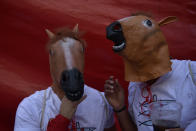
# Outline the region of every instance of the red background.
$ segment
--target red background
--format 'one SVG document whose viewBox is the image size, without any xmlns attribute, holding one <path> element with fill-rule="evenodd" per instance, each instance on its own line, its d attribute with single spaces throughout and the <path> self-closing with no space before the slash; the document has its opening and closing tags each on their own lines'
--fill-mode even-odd
<svg viewBox="0 0 196 131">
<path fill-rule="evenodd" d="M 0 4 L 0 87 L 0 131 L 13 130 L 16 108 L 20 101 L 25 97 L 38 90 L 47 88 L 51 83 L 51 80 L 49 72 L 48 55 L 45 49 L 46 44 L 48 39 L 44 29 L 48 28 L 53 31 L 58 27 L 67 26 L 72 28 L 78 22 L 80 30 L 86 31 L 85 38 L 88 44 L 87 46 L 85 72 L 85 83 L 97 89 L 103 90 L 104 81 L 111 75 L 115 75 L 120 80 L 127 93 L 127 82 L 124 82 L 123 77 L 123 64 L 121 59 L 118 55 L 113 53 L 111 47 L 113 43 L 105 39 L 105 27 L 113 21 L 130 15 L 132 13 L 139 11 L 143 11 L 150 12 L 154 17 L 157 20 L 170 15 L 176 15 L 179 21 L 161 28 L 166 36 L 168 42 L 171 55 L 173 58 L 182 59 L 187 59 L 196 60 L 196 1 L 192 0 L 139 0 L 135 1 L 131 0 L 15 0 L 1 0 Z"/>
</svg>

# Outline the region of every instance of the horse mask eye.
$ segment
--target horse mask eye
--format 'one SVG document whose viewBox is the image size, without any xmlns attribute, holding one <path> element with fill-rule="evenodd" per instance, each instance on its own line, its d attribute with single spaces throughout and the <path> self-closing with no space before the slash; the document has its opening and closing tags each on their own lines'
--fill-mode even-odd
<svg viewBox="0 0 196 131">
<path fill-rule="evenodd" d="M 142 23 L 147 27 L 151 27 L 152 26 L 152 22 L 151 21 L 147 19 L 148 20 L 146 20 Z"/>
<path fill-rule="evenodd" d="M 67 98 L 72 101 L 76 101 L 80 99 L 83 95 L 84 91 L 84 83 L 83 76 L 81 72 L 75 68 L 74 68 L 70 70 L 66 70 L 62 72 L 60 84 L 61 84 L 61 87 L 64 91 Z"/>
</svg>

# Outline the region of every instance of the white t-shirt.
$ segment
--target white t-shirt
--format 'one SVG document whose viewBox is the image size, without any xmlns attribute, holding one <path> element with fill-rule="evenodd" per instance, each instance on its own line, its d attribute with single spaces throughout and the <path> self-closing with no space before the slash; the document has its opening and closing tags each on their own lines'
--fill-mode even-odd
<svg viewBox="0 0 196 131">
<path fill-rule="evenodd" d="M 152 84 L 150 89 L 152 94 L 153 100 L 154 101 L 176 101 L 182 104 L 183 108 L 182 111 L 181 124 L 181 128 L 186 128 L 186 130 L 184 131 L 192 131 L 196 130 L 196 82 L 196 69 L 196 62 L 185 60 L 182 61 L 178 60 L 172 60 L 172 71 L 159 78 L 154 84 Z M 149 109 L 148 104 L 142 104 L 145 100 L 145 99 L 142 95 L 142 88 L 146 87 L 146 83 L 138 82 L 130 82 L 128 90 L 129 90 L 129 94 L 128 98 L 129 102 L 129 107 L 128 109 L 131 116 L 138 128 L 138 131 L 153 131 L 152 122 L 149 116 L 143 115 L 141 112 L 149 113 Z M 189 68 L 189 64 L 190 62 L 192 73 L 192 77 Z M 146 92 L 143 92 L 144 93 L 148 93 L 145 89 Z"/>
<path fill-rule="evenodd" d="M 45 90 L 40 91 L 36 91 L 35 93 L 28 97 L 24 99 L 23 100 L 19 105 L 16 114 L 14 131 L 45 131 L 47 128 L 48 122 L 51 118 L 55 118 L 55 116 L 59 114 L 61 102 L 57 95 L 54 93 L 51 87 L 50 87 Z M 104 94 L 92 88 L 85 85 L 84 90 L 84 94 L 87 94 L 87 98 L 81 103 L 78 106 L 74 117 L 75 119 L 76 128 L 78 128 L 78 130 L 83 129 L 87 131 L 103 131 L 105 127 L 106 128 L 111 128 L 114 124 L 113 112 L 112 109 L 106 101 Z M 42 123 L 41 125 L 42 109 L 43 105 L 44 93 L 46 90 L 46 104 Z"/>
</svg>

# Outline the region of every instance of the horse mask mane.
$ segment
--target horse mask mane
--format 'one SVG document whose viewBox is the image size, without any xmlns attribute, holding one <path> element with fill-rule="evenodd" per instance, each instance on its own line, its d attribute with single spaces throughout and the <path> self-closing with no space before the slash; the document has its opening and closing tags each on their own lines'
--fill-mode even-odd
<svg viewBox="0 0 196 131">
<path fill-rule="evenodd" d="M 63 39 L 65 37 L 69 37 L 79 41 L 84 47 L 85 49 L 86 45 L 85 39 L 84 41 L 81 37 L 83 36 L 84 32 L 80 32 L 78 28 L 78 23 L 72 30 L 66 27 L 57 29 L 55 32 L 56 33 L 54 33 L 47 29 L 45 30 L 49 38 L 50 38 L 47 45 L 46 46 L 46 47 L 48 51 L 50 50 L 50 46 L 53 44 L 54 44 L 59 40 Z"/>
<path fill-rule="evenodd" d="M 176 17 L 172 16 L 167 17 L 157 23 L 150 17 L 144 14 L 136 14 L 129 17 L 124 18 L 114 22 L 108 26 L 107 25 L 106 31 L 106 35 L 107 39 L 111 40 L 115 43 L 113 47 L 113 51 L 121 55 L 124 61 L 125 69 L 125 81 L 146 81 L 158 78 L 171 70 L 171 64 L 169 56 L 168 45 L 160 29 L 160 26 L 176 21 Z"/>
</svg>

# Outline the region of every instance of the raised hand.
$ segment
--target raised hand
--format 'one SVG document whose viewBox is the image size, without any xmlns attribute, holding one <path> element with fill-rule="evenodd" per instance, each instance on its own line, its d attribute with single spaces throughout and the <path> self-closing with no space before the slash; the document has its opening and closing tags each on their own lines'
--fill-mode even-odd
<svg viewBox="0 0 196 131">
<path fill-rule="evenodd" d="M 63 97 L 60 109 L 60 114 L 67 118 L 67 119 L 71 119 L 73 116 L 76 110 L 78 105 L 88 96 L 86 95 L 84 95 L 80 100 L 76 101 L 72 101 L 68 100 L 66 96 Z"/>
<path fill-rule="evenodd" d="M 119 85 L 118 79 L 115 79 L 115 81 L 113 76 L 110 76 L 108 80 L 105 81 L 104 88 L 105 96 L 109 103 L 113 108 L 114 110 L 118 110 L 122 109 L 125 105 L 124 91 L 120 84 Z"/>
</svg>

